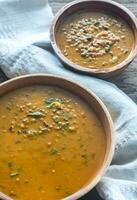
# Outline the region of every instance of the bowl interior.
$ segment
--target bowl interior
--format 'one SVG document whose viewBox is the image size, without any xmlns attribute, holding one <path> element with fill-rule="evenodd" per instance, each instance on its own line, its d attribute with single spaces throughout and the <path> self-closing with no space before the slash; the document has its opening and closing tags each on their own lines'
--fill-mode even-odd
<svg viewBox="0 0 137 200">
<path fill-rule="evenodd" d="M 90 73 L 91 72 L 94 74 L 114 72 L 115 70 L 119 70 L 131 62 L 135 56 L 137 52 L 137 21 L 135 16 L 126 8 L 120 4 L 117 3 L 112 1 L 106 0 L 91 0 L 93 1 L 87 0 L 78 0 L 66 5 L 58 12 L 53 21 L 51 28 L 51 41 L 53 48 L 59 57 L 67 66 L 71 67 L 75 70 L 80 70 L 78 71 Z M 128 57 L 122 62 L 121 63 L 109 68 L 94 69 L 90 69 L 82 67 L 81 66 L 74 63 L 64 56 L 61 51 L 57 43 L 57 30 L 58 32 L 60 26 L 67 17 L 75 13 L 83 10 L 88 11 L 102 11 L 112 15 L 121 18 L 128 24 L 132 31 L 134 36 L 134 41 L 132 49 Z"/>
<path fill-rule="evenodd" d="M 106 108 L 102 102 L 95 94 L 90 91 L 87 90 L 81 86 L 77 85 L 77 84 L 66 79 L 61 78 L 56 76 L 44 75 L 32 75 L 30 76 L 24 76 L 10 80 L 0 85 L 0 96 L 2 96 L 7 93 L 22 87 L 33 85 L 47 85 L 59 87 L 71 92 L 72 93 L 78 96 L 92 108 L 95 112 L 104 126 L 106 137 L 106 151 L 102 165 L 98 170 L 93 179 L 88 181 L 82 189 L 70 196 L 66 198 L 65 199 L 65 200 L 69 200 L 76 199 L 82 196 L 93 188 L 97 183 L 100 179 L 103 174 L 110 163 L 111 162 L 114 150 L 114 138 L 112 121 L 110 116 Z"/>
</svg>

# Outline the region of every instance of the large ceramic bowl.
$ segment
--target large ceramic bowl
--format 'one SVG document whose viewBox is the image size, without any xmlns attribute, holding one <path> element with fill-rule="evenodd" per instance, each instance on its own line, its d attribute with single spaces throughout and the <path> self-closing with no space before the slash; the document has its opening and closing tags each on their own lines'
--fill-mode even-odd
<svg viewBox="0 0 137 200">
<path fill-rule="evenodd" d="M 51 42 L 53 48 L 55 52 L 60 59 L 65 65 L 67 67 L 78 72 L 85 73 L 91 75 L 97 76 L 103 78 L 107 78 L 115 75 L 118 74 L 126 68 L 132 61 L 135 57 L 137 53 L 137 20 L 133 13 L 127 9 L 127 8 L 120 4 L 110 0 L 78 0 L 72 2 L 61 8 L 55 16 L 51 26 L 50 34 Z M 121 63 L 109 68 L 91 69 L 83 67 L 73 62 L 63 55 L 57 43 L 57 33 L 61 24 L 63 23 L 64 19 L 68 18 L 71 15 L 81 10 L 85 10 L 96 11 L 105 11 L 110 13 L 114 16 L 117 16 L 121 18 L 126 22 L 127 22 L 131 29 L 133 33 L 134 37 L 134 41 L 132 49 L 128 57 L 122 62 Z"/>
<path fill-rule="evenodd" d="M 109 113 L 107 109 L 100 99 L 91 91 L 76 83 L 66 79 L 57 76 L 49 75 L 44 75 L 40 74 L 38 75 L 31 75 L 23 76 L 9 80 L 1 84 L 0 85 L 0 97 L 1 97 L 10 92 L 19 88 L 32 85 L 37 85 L 54 86 L 65 89 L 66 90 L 79 97 L 87 104 L 92 108 L 100 120 L 104 128 L 106 137 L 106 149 L 104 158 L 101 165 L 98 170 L 94 177 L 92 180 L 89 176 L 89 181 L 77 192 L 66 198 L 63 200 L 72 200 L 77 199 L 89 192 L 99 181 L 104 173 L 111 162 L 114 150 L 114 137 L 113 126 L 111 118 Z M 0 199 L 5 200 L 10 200 L 11 198 L 6 197 L 4 194 L 0 193 Z"/>
</svg>

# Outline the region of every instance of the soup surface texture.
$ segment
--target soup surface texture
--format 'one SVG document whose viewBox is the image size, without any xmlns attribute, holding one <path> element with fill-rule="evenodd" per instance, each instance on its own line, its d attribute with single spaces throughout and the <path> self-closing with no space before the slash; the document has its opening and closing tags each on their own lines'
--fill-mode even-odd
<svg viewBox="0 0 137 200">
<path fill-rule="evenodd" d="M 14 199 L 21 200 L 29 200 L 33 199 L 38 200 L 58 200 L 64 198 L 77 191 L 88 182 L 89 179 L 94 177 L 104 158 L 106 145 L 106 142 L 104 130 L 98 118 L 91 108 L 78 97 L 57 87 L 40 85 L 21 88 L 5 95 L 0 98 L 0 114 L 1 118 L 0 123 L 0 191 L 10 196 Z"/>
<path fill-rule="evenodd" d="M 77 64 L 83 67 L 94 69 L 98 68 L 107 68 L 112 67 L 120 63 L 126 59 L 130 53 L 133 45 L 134 37 L 131 29 L 127 23 L 120 18 L 112 16 L 106 13 L 89 11 L 85 12 L 86 11 L 81 11 L 71 15 L 65 19 L 63 23 L 61 24 L 57 33 L 57 42 L 62 52 L 68 59 Z"/>
</svg>

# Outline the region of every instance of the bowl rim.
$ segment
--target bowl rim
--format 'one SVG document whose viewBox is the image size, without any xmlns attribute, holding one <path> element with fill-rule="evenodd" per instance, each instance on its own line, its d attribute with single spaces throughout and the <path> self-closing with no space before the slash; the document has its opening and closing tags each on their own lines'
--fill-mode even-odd
<svg viewBox="0 0 137 200">
<path fill-rule="evenodd" d="M 52 23 L 50 29 L 50 39 L 52 47 L 54 51 L 62 62 L 68 67 L 73 70 L 78 71 L 82 73 L 92 74 L 93 75 L 98 76 L 102 74 L 104 75 L 111 74 L 115 73 L 116 71 L 120 71 L 127 67 L 130 64 L 137 54 L 137 19 L 135 15 L 127 8 L 123 5 L 119 3 L 115 2 L 111 0 L 76 0 L 69 3 L 64 6 L 57 12 L 52 21 Z M 84 3 L 85 2 L 96 2 L 105 3 L 109 5 L 117 7 L 126 13 L 129 17 L 133 23 L 135 27 L 135 29 L 134 31 L 132 27 L 130 27 L 134 34 L 134 39 L 133 46 L 130 53 L 126 59 L 125 59 L 120 63 L 112 67 L 107 68 L 103 68 L 97 69 L 99 68 L 94 68 L 90 69 L 90 68 L 83 67 L 70 60 L 66 57 L 63 54 L 60 49 L 58 45 L 57 45 L 55 28 L 57 23 L 62 15 L 64 13 L 72 7 L 78 4 Z M 124 16 L 123 19 L 125 22 Z"/>
<path fill-rule="evenodd" d="M 17 81 L 23 81 L 22 85 L 21 87 L 17 84 L 16 85 L 14 88 L 11 88 L 4 93 L 2 91 L 2 95 L 0 93 L 0 97 L 8 93 L 19 88 L 21 88 L 31 85 L 39 84 L 41 85 L 45 83 L 41 83 L 40 79 L 39 80 L 37 83 L 36 79 L 40 78 L 44 78 L 48 79 L 49 78 L 59 80 L 59 79 L 66 82 L 74 85 L 80 89 L 84 90 L 84 91 L 92 97 L 98 104 L 106 116 L 107 122 L 109 125 L 110 130 L 109 132 L 110 138 L 110 142 L 109 149 L 107 155 L 106 161 L 103 161 L 105 160 L 105 156 L 104 158 L 102 162 L 102 166 L 100 166 L 97 173 L 95 177 L 91 180 L 87 184 L 71 195 L 62 199 L 63 200 L 72 200 L 77 199 L 81 197 L 90 191 L 100 180 L 102 176 L 103 176 L 111 162 L 114 154 L 115 144 L 115 136 L 113 124 L 112 119 L 110 115 L 108 110 L 105 105 L 102 101 L 93 91 L 88 89 L 84 86 L 80 84 L 75 81 L 73 81 L 70 79 L 61 77 L 61 76 L 49 74 L 43 74 L 39 73 L 39 74 L 24 75 L 17 77 L 11 79 L 4 82 L 0 84 L 0 90 L 5 90 L 10 84 L 17 83 L 19 82 Z M 25 84 L 25 79 L 32 79 L 32 84 L 29 83 Z M 74 93 L 74 91 L 68 87 L 68 91 L 72 92 L 73 93 L 78 96 L 78 95 Z M 60 87 L 62 86 L 58 86 L 56 87 Z M 49 86 L 51 84 L 50 82 Z M 82 100 L 85 101 L 87 100 Z M 106 151 L 107 153 L 107 148 Z"/>
</svg>

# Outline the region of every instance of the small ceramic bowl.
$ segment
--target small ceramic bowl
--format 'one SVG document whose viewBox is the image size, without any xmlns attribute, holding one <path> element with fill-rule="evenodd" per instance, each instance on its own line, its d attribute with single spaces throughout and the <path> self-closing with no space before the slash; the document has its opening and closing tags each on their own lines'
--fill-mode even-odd
<svg viewBox="0 0 137 200">
<path fill-rule="evenodd" d="M 54 50 L 57 55 L 60 59 L 65 65 L 67 67 L 79 72 L 85 73 L 103 78 L 107 78 L 115 75 L 118 74 L 126 68 L 132 61 L 135 57 L 137 53 L 137 20 L 133 13 L 127 9 L 127 8 L 120 4 L 112 1 L 110 0 L 78 0 L 70 3 L 65 6 L 59 10 L 59 11 L 55 16 L 51 26 L 50 35 L 51 43 Z M 107 12 L 111 12 L 113 16 L 118 16 L 128 23 L 133 33 L 134 37 L 134 43 L 131 52 L 127 58 L 122 62 L 121 63 L 109 68 L 93 69 L 86 68 L 79 65 L 71 61 L 66 57 L 63 55 L 58 45 L 57 44 L 56 35 L 57 37 L 57 32 L 59 28 L 61 23 L 69 16 L 81 10 L 87 10 L 87 9 L 92 11 L 99 10 L 105 11 Z"/>
<path fill-rule="evenodd" d="M 106 136 L 106 150 L 104 158 L 101 165 L 98 170 L 94 177 L 91 180 L 89 176 L 89 181 L 77 192 L 69 196 L 62 200 L 72 200 L 77 199 L 89 192 L 99 181 L 104 173 L 111 162 L 114 151 L 115 142 L 114 141 L 114 134 L 112 121 L 110 115 L 105 106 L 99 98 L 92 92 L 79 85 L 76 83 L 66 79 L 57 76 L 40 74 L 38 75 L 31 75 L 23 76 L 9 80 L 1 84 L 0 85 L 0 97 L 19 88 L 32 85 L 37 85 L 54 86 L 65 89 L 65 90 L 70 92 L 79 97 L 92 108 L 100 120 L 104 128 Z M 5 200 L 12 200 L 12 199 L 5 196 L 4 194 L 0 193 L 0 199 Z M 32 199 L 34 199 L 33 196 Z"/>
</svg>

